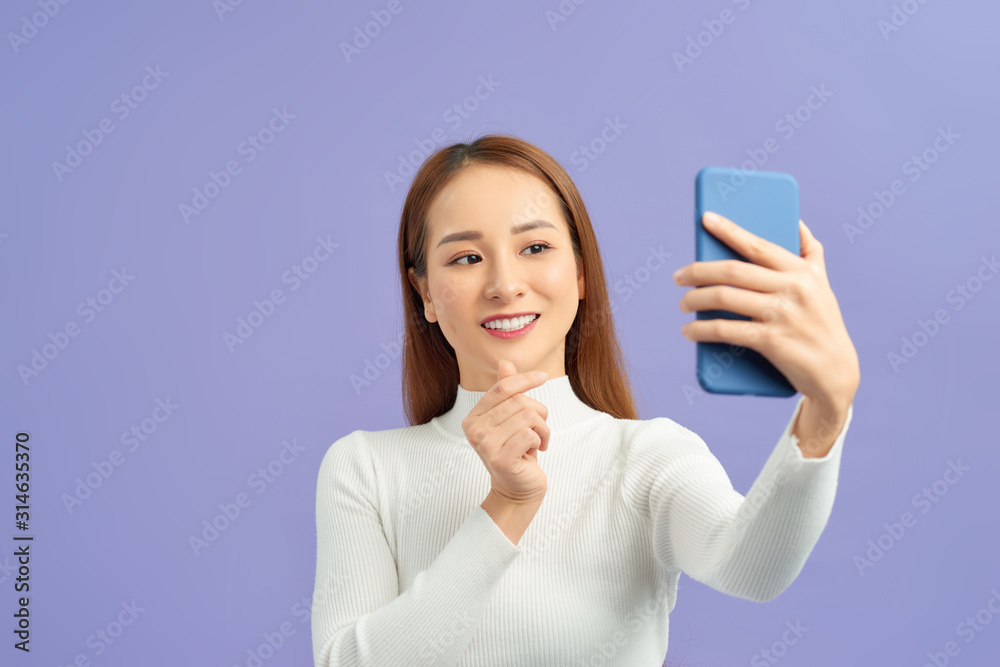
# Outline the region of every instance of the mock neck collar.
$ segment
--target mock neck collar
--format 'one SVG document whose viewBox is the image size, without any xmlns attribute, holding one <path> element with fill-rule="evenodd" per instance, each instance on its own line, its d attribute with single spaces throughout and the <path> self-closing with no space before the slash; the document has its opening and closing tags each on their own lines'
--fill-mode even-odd
<svg viewBox="0 0 1000 667">
<path fill-rule="evenodd" d="M 564 430 L 600 415 L 606 414 L 587 405 L 574 392 L 568 375 L 546 379 L 544 383 L 523 392 L 527 396 L 541 402 L 548 410 L 547 425 L 552 433 Z M 451 409 L 432 420 L 448 434 L 465 442 L 466 438 L 461 423 L 473 408 L 485 395 L 487 391 L 470 391 L 458 384 L 455 402 Z"/>
</svg>

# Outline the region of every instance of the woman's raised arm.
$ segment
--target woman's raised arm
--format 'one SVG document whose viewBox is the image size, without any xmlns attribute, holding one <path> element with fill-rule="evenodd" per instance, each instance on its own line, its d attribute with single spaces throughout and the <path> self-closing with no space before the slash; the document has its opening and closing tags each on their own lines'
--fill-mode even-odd
<svg viewBox="0 0 1000 667">
<path fill-rule="evenodd" d="M 640 510 L 649 515 L 655 556 L 664 567 L 684 572 L 694 579 L 730 595 L 761 602 L 775 598 L 794 581 L 819 538 L 830 516 L 836 491 L 842 447 L 853 411 L 852 405 L 846 422 L 826 456 L 805 459 L 791 430 L 802 405 L 801 397 L 782 435 L 745 498 L 734 489 L 722 465 L 699 436 L 667 418 L 656 418 L 636 434 L 630 455 L 633 481 L 638 492 Z"/>
</svg>

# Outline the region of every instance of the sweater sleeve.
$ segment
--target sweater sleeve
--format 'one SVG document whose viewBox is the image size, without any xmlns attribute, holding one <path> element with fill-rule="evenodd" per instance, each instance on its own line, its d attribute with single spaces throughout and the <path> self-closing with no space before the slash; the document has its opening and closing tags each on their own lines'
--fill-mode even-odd
<svg viewBox="0 0 1000 667">
<path fill-rule="evenodd" d="M 356 431 L 336 441 L 325 454 L 319 469 L 316 506 L 317 562 L 311 621 L 314 663 L 317 667 L 406 665 L 415 662 L 425 665 L 456 665 L 469 644 L 501 577 L 523 548 L 512 543 L 480 504 L 475 506 L 432 563 L 416 576 L 411 587 L 399 595 L 396 565 L 382 526 L 375 471 L 364 431 Z"/>
<path fill-rule="evenodd" d="M 825 527 L 833 507 L 843 443 L 853 414 L 853 404 L 849 407 L 846 421 L 829 452 L 821 458 L 804 458 L 797 444 L 799 440 L 791 431 L 805 398 L 801 396 L 785 429 L 746 496 L 735 491 L 724 468 L 698 435 L 668 419 L 656 418 L 639 436 L 655 453 L 645 459 L 653 463 L 647 510 L 651 520 L 653 548 L 657 559 L 664 567 L 685 572 L 688 576 L 726 594 L 759 602 L 770 601 L 786 589 L 797 577 Z"/>
</svg>

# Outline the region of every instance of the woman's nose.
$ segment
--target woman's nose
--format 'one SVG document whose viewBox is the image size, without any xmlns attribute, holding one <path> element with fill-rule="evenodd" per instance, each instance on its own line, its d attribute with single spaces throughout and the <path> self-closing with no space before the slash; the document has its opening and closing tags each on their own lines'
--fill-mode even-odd
<svg viewBox="0 0 1000 667">
<path fill-rule="evenodd" d="M 504 260 L 494 262 L 490 272 L 487 293 L 487 297 L 499 296 L 507 300 L 524 291 L 524 281 L 513 261 Z"/>
</svg>

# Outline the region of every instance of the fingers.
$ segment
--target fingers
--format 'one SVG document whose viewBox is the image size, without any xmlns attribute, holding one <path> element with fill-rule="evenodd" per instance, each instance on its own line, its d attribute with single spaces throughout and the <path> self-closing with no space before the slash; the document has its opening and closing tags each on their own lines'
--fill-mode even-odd
<svg viewBox="0 0 1000 667">
<path fill-rule="evenodd" d="M 767 294 L 723 285 L 712 285 L 689 290 L 680 301 L 678 305 L 682 312 L 688 312 L 710 310 L 720 310 L 732 312 L 766 322 L 773 321 L 779 313 L 792 307 L 796 297 L 789 292 Z"/>
<path fill-rule="evenodd" d="M 550 431 L 546 421 L 548 414 L 547 408 L 539 402 L 524 395 L 518 395 L 496 407 L 494 411 L 501 410 L 511 412 L 498 425 L 501 429 L 506 428 L 514 430 L 529 426 L 537 432 L 541 439 L 538 448 L 544 452 L 547 448 Z M 529 423 L 524 423 L 526 418 Z"/>
<path fill-rule="evenodd" d="M 536 448 L 542 451 L 547 449 L 550 433 L 547 423 L 548 409 L 543 403 L 524 394 L 527 390 L 543 384 L 547 378 L 538 376 L 533 372 L 517 373 L 513 363 L 502 359 L 498 363 L 498 381 L 480 400 L 463 422 L 463 429 L 467 423 L 473 432 L 470 441 L 478 447 L 485 438 L 486 433 L 492 431 L 501 448 L 512 443 L 519 459 L 527 450 Z"/>
<path fill-rule="evenodd" d="M 544 384 L 547 378 L 537 377 L 534 370 L 502 377 L 491 389 L 487 391 L 479 402 L 473 409 L 470 414 L 475 415 L 481 415 L 512 396 Z M 500 362 L 502 364 L 511 362 Z M 504 372 L 500 370 L 498 374 Z"/>
<path fill-rule="evenodd" d="M 524 394 L 515 394 L 508 399 L 503 401 L 492 409 L 487 416 L 492 418 L 490 424 L 499 425 L 518 412 L 527 408 L 534 409 L 543 419 L 547 419 L 548 415 L 548 410 L 546 406 L 539 401 Z"/>
<path fill-rule="evenodd" d="M 779 272 L 737 259 L 697 261 L 686 266 L 684 272 L 674 281 L 681 286 L 722 285 L 728 285 L 761 292 L 772 292 L 781 289 L 783 275 Z"/>
<path fill-rule="evenodd" d="M 773 331 L 767 324 L 754 321 L 719 319 L 695 320 L 686 324 L 683 328 L 683 334 L 687 339 L 706 343 L 715 342 L 751 348 L 767 357 L 770 353 L 773 336 Z"/>
<path fill-rule="evenodd" d="M 509 376 L 516 374 L 516 369 L 513 363 L 507 360 L 499 360 L 498 365 L 497 381 Z"/>
<path fill-rule="evenodd" d="M 702 222 L 706 230 L 736 252 L 755 264 L 778 270 L 783 270 L 793 267 L 796 261 L 801 259 L 780 245 L 756 235 L 727 218 L 711 211 L 706 211 L 702 217 Z"/>
<path fill-rule="evenodd" d="M 547 424 L 537 412 L 530 408 L 525 408 L 516 413 L 502 423 L 499 428 L 502 434 L 501 439 L 503 443 L 500 449 L 502 457 L 515 461 L 528 451 L 532 449 L 545 450 L 550 436 L 550 430 Z"/>
<path fill-rule="evenodd" d="M 815 237 L 805 223 L 800 218 L 800 253 L 803 258 L 813 263 L 823 264 L 823 246 Z"/>
</svg>

